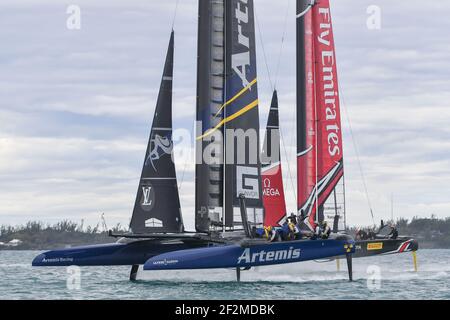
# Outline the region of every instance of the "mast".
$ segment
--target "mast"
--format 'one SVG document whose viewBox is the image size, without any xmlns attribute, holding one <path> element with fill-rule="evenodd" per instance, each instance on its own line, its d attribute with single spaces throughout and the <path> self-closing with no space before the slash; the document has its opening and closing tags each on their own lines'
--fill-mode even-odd
<svg viewBox="0 0 450 320">
<path fill-rule="evenodd" d="M 307 11 L 309 2 L 308 0 L 297 0 L 297 16 L 302 15 L 297 18 L 297 188 L 298 214 L 304 217 L 309 214 L 316 200 L 315 192 L 317 175 L 316 164 L 316 155 L 317 151 L 316 144 L 316 117 L 314 63 L 313 36 L 312 23 L 312 10 Z"/>
<path fill-rule="evenodd" d="M 310 10 L 297 19 L 297 94 L 297 104 L 298 194 L 298 212 L 308 218 L 303 222 L 312 231 L 319 222 L 326 221 L 336 229 L 343 230 L 345 212 L 343 174 L 343 154 L 338 83 L 335 48 L 329 0 L 322 0 L 313 5 Z M 297 0 L 297 14 L 304 12 L 306 8 L 311 5 L 311 1 Z"/>
<path fill-rule="evenodd" d="M 174 34 L 172 30 L 167 54 L 156 107 L 140 180 L 130 225 L 132 232 L 136 234 L 157 233 L 174 233 L 183 232 L 184 228 L 181 213 L 175 167 L 173 160 L 172 119 L 172 89 L 174 42 Z"/>
<path fill-rule="evenodd" d="M 262 171 L 263 199 L 264 207 L 265 211 L 264 226 L 277 226 L 282 225 L 286 216 L 286 208 L 282 176 L 282 171 L 280 151 L 280 139 L 279 118 L 277 90 L 274 90 L 267 123 L 265 136 L 261 155 Z"/>
</svg>

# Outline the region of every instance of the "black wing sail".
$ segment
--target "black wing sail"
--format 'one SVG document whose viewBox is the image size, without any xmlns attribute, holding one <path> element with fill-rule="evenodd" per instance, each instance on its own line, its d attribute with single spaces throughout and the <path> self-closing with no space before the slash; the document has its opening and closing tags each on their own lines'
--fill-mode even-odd
<svg viewBox="0 0 450 320">
<path fill-rule="evenodd" d="M 173 66 L 174 44 L 174 34 L 172 31 L 168 50 L 154 117 L 136 199 L 130 226 L 133 233 L 137 234 L 160 233 L 172 233 L 183 232 L 184 228 L 181 213 L 175 167 L 173 160 L 172 117 L 172 88 Z"/>
<path fill-rule="evenodd" d="M 241 194 L 245 195 L 249 221 L 263 223 L 263 213 L 260 158 L 259 153 L 259 128 L 258 97 L 256 72 L 255 30 L 253 0 L 201 0 L 199 4 L 198 63 L 198 81 L 197 120 L 200 125 L 197 129 L 196 206 L 196 231 L 230 230 L 241 224 L 241 218 L 239 198 Z"/>
<path fill-rule="evenodd" d="M 274 90 L 272 97 L 270 109 L 268 117 L 265 135 L 261 155 L 261 165 L 263 169 L 265 169 L 275 163 L 279 163 L 281 158 L 280 151 L 280 135 L 279 122 L 278 99 L 277 92 L 278 91 Z M 275 150 L 272 150 L 274 146 L 276 146 Z M 277 139 L 273 142 L 272 139 Z"/>
<path fill-rule="evenodd" d="M 225 0 L 200 0 L 199 3 L 197 89 L 197 117 L 196 158 L 196 216 L 195 220 L 196 230 L 200 232 L 206 232 L 223 229 L 223 158 L 222 127 L 218 125 L 223 121 L 224 85 L 225 65 L 224 61 L 225 51 L 224 35 L 225 7 Z"/>
<path fill-rule="evenodd" d="M 241 194 L 245 196 L 248 220 L 255 224 L 262 224 L 264 217 L 261 178 L 259 122 L 257 78 L 254 9 L 254 0 L 228 0 L 226 4 L 226 102 L 224 107 L 225 149 L 225 226 L 230 228 L 240 224 L 241 219 L 239 198 Z"/>
</svg>

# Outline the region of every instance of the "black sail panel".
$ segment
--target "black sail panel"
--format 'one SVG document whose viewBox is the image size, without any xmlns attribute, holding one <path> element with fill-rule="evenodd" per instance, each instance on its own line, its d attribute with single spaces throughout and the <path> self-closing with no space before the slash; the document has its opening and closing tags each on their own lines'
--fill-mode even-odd
<svg viewBox="0 0 450 320">
<path fill-rule="evenodd" d="M 257 77 L 255 41 L 254 6 L 253 0 L 228 0 L 226 4 L 226 100 L 224 108 L 224 114 L 223 125 L 226 131 L 225 136 L 225 223 L 226 227 L 233 227 L 240 224 L 241 216 L 239 206 L 239 195 L 244 194 L 246 201 L 247 213 L 249 220 L 255 223 L 263 223 L 264 213 L 262 199 L 261 172 L 259 144 L 259 123 Z"/>
<path fill-rule="evenodd" d="M 263 195 L 263 201 L 265 213 L 264 226 L 277 226 L 282 225 L 286 218 L 286 207 L 284 190 L 280 150 L 281 136 L 280 134 L 278 100 L 276 89 L 273 94 L 268 117 L 265 136 L 261 156 Z"/>
<path fill-rule="evenodd" d="M 270 167 L 274 163 L 280 162 L 281 157 L 280 152 L 280 137 L 278 105 L 278 100 L 277 91 L 275 90 L 272 97 L 268 118 L 264 140 L 262 148 L 262 152 L 261 161 L 262 168 Z M 275 149 L 272 147 L 276 147 Z"/>
<path fill-rule="evenodd" d="M 223 121 L 225 57 L 224 29 L 225 21 L 225 0 L 199 0 L 199 7 L 197 86 L 197 110 L 196 147 L 196 209 L 195 222 L 196 230 L 200 232 L 207 232 L 223 228 L 223 150 L 222 127 L 217 127 Z M 214 133 L 212 129 L 217 128 Z"/>
<path fill-rule="evenodd" d="M 181 214 L 175 167 L 173 160 L 172 117 L 172 88 L 173 66 L 174 44 L 174 34 L 172 31 L 168 50 L 154 117 L 152 127 L 148 144 L 136 199 L 130 226 L 132 232 L 137 234 L 152 233 L 172 233 L 183 232 L 184 228 Z"/>
</svg>

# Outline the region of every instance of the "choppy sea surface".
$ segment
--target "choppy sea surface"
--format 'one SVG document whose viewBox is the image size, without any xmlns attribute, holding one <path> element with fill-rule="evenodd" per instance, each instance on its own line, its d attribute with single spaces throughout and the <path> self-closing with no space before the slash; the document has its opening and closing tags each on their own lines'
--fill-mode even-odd
<svg viewBox="0 0 450 320">
<path fill-rule="evenodd" d="M 417 251 L 419 271 L 414 273 L 412 258 L 410 253 L 396 255 L 354 259 L 354 282 L 348 282 L 345 260 L 341 260 L 339 272 L 336 261 L 324 262 L 307 262 L 267 267 L 259 267 L 241 273 L 241 283 L 235 282 L 235 271 L 226 269 L 208 270 L 166 271 L 139 271 L 137 283 L 128 281 L 129 267 L 82 267 L 78 270 L 74 269 L 47 267 L 31 267 L 31 260 L 40 252 L 36 251 L 0 251 L 0 299 L 195 299 L 278 299 L 428 299 L 450 299 L 450 250 L 421 250 Z"/>
</svg>

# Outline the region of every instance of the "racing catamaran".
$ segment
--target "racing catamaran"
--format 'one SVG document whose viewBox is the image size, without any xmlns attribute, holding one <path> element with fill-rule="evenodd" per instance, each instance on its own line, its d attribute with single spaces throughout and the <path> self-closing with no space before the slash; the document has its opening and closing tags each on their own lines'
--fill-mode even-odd
<svg viewBox="0 0 450 320">
<path fill-rule="evenodd" d="M 258 237 L 255 231 L 264 227 L 265 218 L 262 191 L 259 128 L 258 93 L 254 15 L 254 5 L 252 0 L 218 1 L 200 1 L 199 27 L 197 123 L 201 126 L 197 128 L 196 204 L 196 231 L 207 234 L 224 241 L 224 245 L 216 245 L 205 248 L 169 252 L 149 259 L 144 266 L 144 270 L 190 269 L 207 268 L 236 268 L 239 277 L 240 270 L 256 266 L 296 262 L 314 259 L 318 256 L 331 256 L 334 250 L 348 255 L 350 265 L 354 242 L 349 236 L 341 235 L 335 239 L 319 240 L 298 240 L 269 242 L 263 237 Z"/>
<path fill-rule="evenodd" d="M 343 233 L 329 239 L 310 240 L 306 239 L 291 239 L 287 241 L 270 242 L 263 237 L 258 237 L 257 230 L 263 228 L 265 218 L 263 201 L 261 163 L 259 148 L 259 122 L 254 13 L 253 0 L 200 0 L 199 6 L 197 93 L 196 186 L 195 232 L 184 231 L 173 159 L 172 122 L 171 115 L 174 36 L 172 32 L 153 123 L 130 226 L 130 233 L 109 235 L 120 238 L 117 243 L 49 251 L 37 256 L 33 262 L 33 266 L 57 266 L 132 265 L 130 279 L 135 280 L 139 264 L 144 266 L 144 270 L 197 269 L 212 268 L 236 268 L 238 281 L 242 269 L 247 270 L 252 267 L 296 262 L 319 259 L 342 255 L 347 257 L 350 281 L 352 278 L 351 266 L 354 240 Z"/>
<path fill-rule="evenodd" d="M 112 244 L 96 245 L 49 251 L 37 256 L 33 262 L 33 266 L 65 266 L 72 265 L 87 266 L 110 265 L 132 265 L 130 279 L 135 279 L 139 265 L 143 265 L 148 259 L 163 252 L 193 248 L 209 245 L 211 242 L 207 234 L 185 233 L 181 212 L 174 161 L 172 161 L 173 153 L 172 128 L 172 89 L 174 42 L 174 31 L 171 35 L 162 78 L 150 136 L 148 143 L 130 225 L 130 233 L 122 235 L 110 235 L 121 239 Z"/>
<path fill-rule="evenodd" d="M 297 157 L 298 215 L 302 217 L 304 229 L 313 231 L 317 225 L 325 221 L 332 228 L 333 232 L 346 232 L 345 197 L 342 131 L 338 79 L 334 38 L 329 0 L 297 0 Z M 418 242 L 409 237 L 400 237 L 393 239 L 385 235 L 379 234 L 373 239 L 357 240 L 355 257 L 416 251 L 418 247 Z"/>
</svg>

